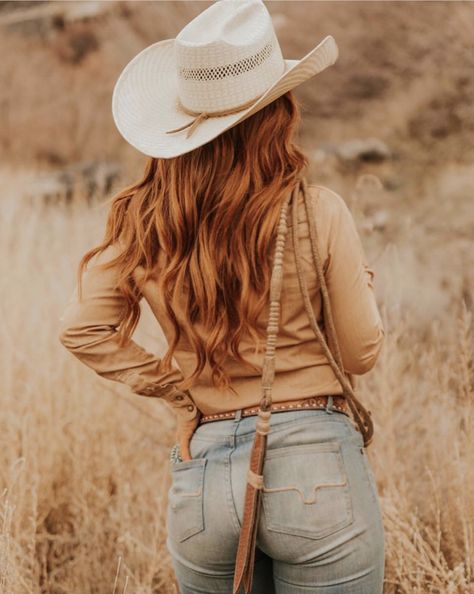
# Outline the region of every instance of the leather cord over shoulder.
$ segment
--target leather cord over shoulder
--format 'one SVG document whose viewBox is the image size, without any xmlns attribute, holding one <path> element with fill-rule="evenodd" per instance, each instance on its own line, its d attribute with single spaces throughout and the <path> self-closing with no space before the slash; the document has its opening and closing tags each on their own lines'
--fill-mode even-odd
<svg viewBox="0 0 474 594">
<path fill-rule="evenodd" d="M 305 307 L 310 324 L 327 357 L 332 368 L 343 389 L 352 413 L 363 436 L 365 446 L 369 445 L 373 435 L 373 424 L 370 414 L 356 398 L 352 385 L 345 373 L 336 334 L 320 255 L 317 242 L 317 228 L 306 181 L 303 177 L 298 180 L 291 193 L 285 199 L 282 205 L 277 234 L 270 289 L 270 300 L 266 347 L 262 373 L 262 397 L 260 402 L 254 442 L 252 447 L 245 496 L 243 518 L 237 552 L 233 585 L 233 594 L 238 594 L 239 588 L 243 584 L 245 594 L 249 594 L 252 588 L 257 531 L 263 483 L 263 471 L 267 440 L 270 424 L 272 397 L 272 387 L 275 371 L 275 356 L 276 342 L 279 326 L 280 303 L 283 275 L 283 255 L 286 237 L 288 231 L 287 214 L 289 203 L 292 203 L 293 223 L 291 227 L 298 276 Z M 312 255 L 322 294 L 323 309 L 328 335 L 329 346 L 316 321 L 302 268 L 298 234 L 297 201 L 299 191 L 302 191 L 309 225 Z"/>
<path fill-rule="evenodd" d="M 307 183 L 304 177 L 301 181 L 309 227 L 313 260 L 317 274 L 322 297 L 323 313 L 327 330 L 329 346 L 316 321 L 301 264 L 301 257 L 296 223 L 297 219 L 297 210 L 293 205 L 293 241 L 298 277 L 306 311 L 311 326 L 342 388 L 356 422 L 363 436 L 365 447 L 372 441 L 374 428 L 370 413 L 356 397 L 353 387 L 345 373 L 332 314 L 329 296 L 323 270 L 318 244 L 316 219 L 311 201 L 308 197 Z"/>
</svg>

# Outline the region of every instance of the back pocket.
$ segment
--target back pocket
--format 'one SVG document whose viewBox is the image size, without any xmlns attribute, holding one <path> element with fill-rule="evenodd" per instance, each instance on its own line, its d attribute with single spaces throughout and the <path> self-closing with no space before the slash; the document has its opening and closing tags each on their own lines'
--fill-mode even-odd
<svg viewBox="0 0 474 594">
<path fill-rule="evenodd" d="M 168 505 L 167 526 L 168 534 L 174 540 L 180 542 L 204 530 L 204 521 L 203 498 L 204 480 L 207 458 L 196 458 L 189 460 L 176 462 L 171 465 L 172 484 L 168 492 Z"/>
<path fill-rule="evenodd" d="M 354 522 L 350 488 L 339 442 L 329 442 L 283 447 L 267 451 L 264 464 L 262 500 L 266 526 L 268 530 L 316 539 L 328 536 Z"/>
</svg>

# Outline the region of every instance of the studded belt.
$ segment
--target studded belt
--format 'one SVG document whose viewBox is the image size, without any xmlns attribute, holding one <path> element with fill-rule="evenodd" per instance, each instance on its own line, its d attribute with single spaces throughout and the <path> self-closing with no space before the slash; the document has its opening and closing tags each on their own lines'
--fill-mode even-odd
<svg viewBox="0 0 474 594">
<path fill-rule="evenodd" d="M 349 416 L 349 408 L 345 397 L 341 395 L 332 395 L 332 407 L 328 406 L 330 395 L 320 395 L 291 400 L 277 402 L 273 402 L 270 409 L 273 412 L 305 409 L 331 409 L 336 412 L 340 412 Z M 207 422 L 235 418 L 238 409 L 207 415 L 201 415 L 200 424 Z M 259 408 L 257 405 L 240 409 L 242 417 L 257 415 Z"/>
</svg>

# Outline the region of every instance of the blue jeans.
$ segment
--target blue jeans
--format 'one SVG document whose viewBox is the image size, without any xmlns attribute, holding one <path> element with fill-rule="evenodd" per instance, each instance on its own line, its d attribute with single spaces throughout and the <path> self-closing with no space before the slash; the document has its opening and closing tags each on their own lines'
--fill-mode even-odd
<svg viewBox="0 0 474 594">
<path fill-rule="evenodd" d="M 384 571 L 384 533 L 381 511 L 373 473 L 363 446 L 362 436 L 348 415 L 327 409 L 272 412 L 264 469 L 264 490 L 262 494 L 252 594 L 382 594 Z M 182 594 L 228 594 L 232 592 L 235 559 L 242 517 L 247 472 L 257 416 L 240 417 L 240 410 L 236 418 L 211 422 L 198 426 L 190 443 L 192 460 L 171 462 L 172 485 L 169 490 L 166 525 L 168 534 L 166 543 Z"/>
</svg>

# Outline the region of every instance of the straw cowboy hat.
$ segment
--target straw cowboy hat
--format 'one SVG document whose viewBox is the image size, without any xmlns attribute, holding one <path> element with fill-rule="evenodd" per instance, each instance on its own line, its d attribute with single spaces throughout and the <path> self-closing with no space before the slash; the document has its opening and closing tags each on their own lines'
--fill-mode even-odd
<svg viewBox="0 0 474 594">
<path fill-rule="evenodd" d="M 159 158 L 172 158 L 188 152 L 208 142 L 287 92 L 336 62 L 338 55 L 337 44 L 331 35 L 326 36 L 317 46 L 299 60 L 284 59 L 269 12 L 261 0 L 218 0 L 187 24 L 174 39 L 163 40 L 146 47 L 128 63 L 121 73 L 113 89 L 112 112 L 116 126 L 127 142 L 146 155 Z"/>
</svg>

